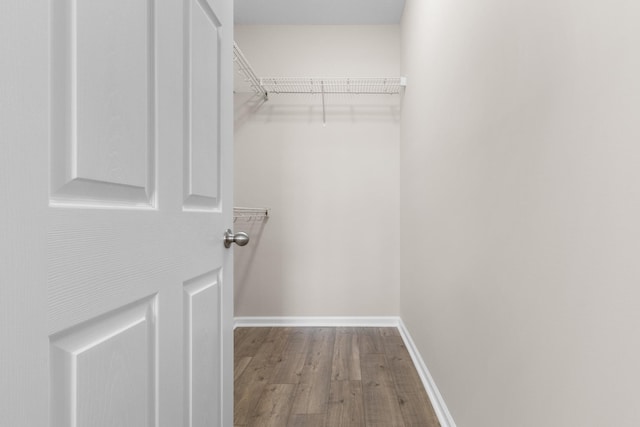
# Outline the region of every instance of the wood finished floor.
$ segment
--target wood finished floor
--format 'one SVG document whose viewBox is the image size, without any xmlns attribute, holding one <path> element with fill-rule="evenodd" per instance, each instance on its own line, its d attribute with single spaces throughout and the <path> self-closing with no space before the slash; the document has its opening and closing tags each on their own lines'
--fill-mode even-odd
<svg viewBox="0 0 640 427">
<path fill-rule="evenodd" d="M 237 328 L 235 332 L 234 409 L 234 427 L 440 427 L 439 423 L 412 361 L 396 328 Z"/>
</svg>

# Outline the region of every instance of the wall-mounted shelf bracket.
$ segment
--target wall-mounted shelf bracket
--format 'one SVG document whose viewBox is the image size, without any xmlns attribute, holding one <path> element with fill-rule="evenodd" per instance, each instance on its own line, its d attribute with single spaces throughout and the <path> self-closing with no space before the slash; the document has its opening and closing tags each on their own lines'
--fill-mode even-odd
<svg viewBox="0 0 640 427">
<path fill-rule="evenodd" d="M 239 72 L 244 76 L 245 80 L 251 87 L 255 93 L 261 96 L 266 100 L 268 99 L 268 93 L 266 89 L 261 85 L 260 80 L 256 75 L 253 69 L 248 61 L 236 43 L 234 41 L 233 49 L 234 61 L 237 65 Z"/>
<path fill-rule="evenodd" d="M 234 207 L 234 224 L 237 220 L 252 221 L 260 221 L 265 222 L 269 218 L 270 214 L 270 210 L 268 208 L 258 207 L 260 208 L 248 207 Z"/>
</svg>

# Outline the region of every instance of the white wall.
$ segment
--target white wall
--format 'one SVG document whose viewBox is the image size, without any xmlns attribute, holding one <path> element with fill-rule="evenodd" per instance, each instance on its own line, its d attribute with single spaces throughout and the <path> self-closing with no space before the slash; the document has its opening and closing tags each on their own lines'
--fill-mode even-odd
<svg viewBox="0 0 640 427">
<path fill-rule="evenodd" d="M 399 98 L 395 96 L 335 96 L 327 98 L 327 125 L 323 128 L 320 96 L 273 95 L 264 104 L 245 94 L 236 94 L 235 159 L 235 206 L 267 206 L 273 214 L 266 224 L 235 222 L 236 231 L 248 230 L 252 239 L 248 246 L 236 249 L 235 316 L 365 316 L 398 315 L 399 306 Z M 400 76 L 400 26 L 238 26 L 234 37 L 259 76 L 318 77 L 357 77 Z"/>
<path fill-rule="evenodd" d="M 459 426 L 488 427 L 564 426 L 639 426 L 640 335 L 640 1 L 546 0 L 518 2 L 511 0 L 407 0 L 403 24 L 403 70 L 409 82 L 403 108 L 401 134 L 401 200 L 402 254 L 401 313 Z"/>
</svg>

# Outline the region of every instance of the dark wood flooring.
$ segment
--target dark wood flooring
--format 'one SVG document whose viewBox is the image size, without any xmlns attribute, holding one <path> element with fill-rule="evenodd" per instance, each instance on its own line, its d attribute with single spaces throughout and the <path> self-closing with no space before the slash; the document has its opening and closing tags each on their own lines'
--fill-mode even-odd
<svg viewBox="0 0 640 427">
<path fill-rule="evenodd" d="M 285 427 L 440 427 L 420 379 L 398 331 L 394 328 L 239 328 L 235 329 L 234 426 Z"/>
</svg>

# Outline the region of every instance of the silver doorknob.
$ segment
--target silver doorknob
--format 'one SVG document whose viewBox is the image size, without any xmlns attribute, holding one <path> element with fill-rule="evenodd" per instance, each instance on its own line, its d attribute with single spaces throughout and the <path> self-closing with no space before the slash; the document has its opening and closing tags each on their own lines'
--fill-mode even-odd
<svg viewBox="0 0 640 427">
<path fill-rule="evenodd" d="M 244 246 L 248 244 L 250 239 L 247 233 L 243 232 L 239 232 L 235 234 L 229 228 L 224 235 L 224 245 L 226 248 L 230 248 L 231 244 L 235 243 L 239 246 Z"/>
</svg>

